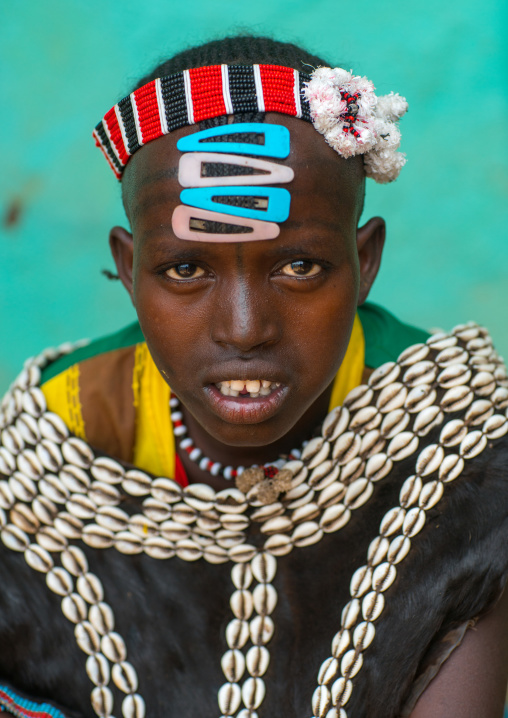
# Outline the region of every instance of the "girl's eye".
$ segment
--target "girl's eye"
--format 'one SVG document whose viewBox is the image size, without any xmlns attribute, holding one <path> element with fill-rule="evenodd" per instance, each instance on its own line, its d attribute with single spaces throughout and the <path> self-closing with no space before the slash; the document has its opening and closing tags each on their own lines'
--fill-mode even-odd
<svg viewBox="0 0 508 718">
<path fill-rule="evenodd" d="M 166 275 L 170 278 L 175 280 L 188 279 L 194 279 L 202 277 L 206 272 L 200 267 L 191 263 L 180 263 L 166 270 Z"/>
<path fill-rule="evenodd" d="M 281 269 L 281 273 L 286 276 L 297 277 L 310 277 L 319 274 L 322 269 L 321 266 L 309 260 L 297 260 L 286 265 Z"/>
</svg>

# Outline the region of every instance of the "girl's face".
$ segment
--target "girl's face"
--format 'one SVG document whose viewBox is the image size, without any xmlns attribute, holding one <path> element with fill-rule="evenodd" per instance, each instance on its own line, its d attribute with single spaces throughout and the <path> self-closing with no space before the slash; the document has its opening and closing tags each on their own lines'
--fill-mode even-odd
<svg viewBox="0 0 508 718">
<path fill-rule="evenodd" d="M 292 167 L 296 178 L 285 186 L 292 194 L 290 218 L 282 224 L 278 239 L 229 244 L 180 240 L 172 233 L 171 216 L 179 201 L 177 138 L 197 129 L 186 128 L 146 145 L 131 161 L 124 179 L 124 194 L 133 237 L 119 227 L 111 231 L 111 243 L 120 276 L 131 295 L 149 350 L 161 373 L 186 408 L 192 435 L 211 446 L 210 453 L 220 459 L 220 446 L 245 454 L 246 447 L 288 448 L 305 437 L 325 415 L 331 386 L 346 351 L 358 302 L 365 300 L 378 268 L 384 236 L 384 223 L 379 219 L 372 220 L 356 234 L 363 193 L 362 159 L 342 160 L 308 123 L 274 114 L 265 121 L 287 125 L 291 134 L 291 154 L 283 163 Z M 228 395 L 222 383 L 232 381 L 264 381 L 269 393 L 257 397 Z"/>
</svg>

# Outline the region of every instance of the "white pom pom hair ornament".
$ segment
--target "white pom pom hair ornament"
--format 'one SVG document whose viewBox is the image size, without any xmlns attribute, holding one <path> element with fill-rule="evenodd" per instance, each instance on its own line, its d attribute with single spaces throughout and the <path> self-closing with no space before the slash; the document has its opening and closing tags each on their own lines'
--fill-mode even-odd
<svg viewBox="0 0 508 718">
<path fill-rule="evenodd" d="M 94 130 L 93 137 L 119 180 L 131 155 L 147 143 L 184 126 L 197 124 L 203 120 L 245 112 L 277 112 L 312 122 L 328 143 L 340 155 L 345 158 L 363 154 L 366 174 L 380 184 L 393 181 L 406 161 L 404 154 L 397 152 L 400 142 L 400 132 L 396 123 L 408 109 L 406 99 L 394 93 L 377 98 L 371 81 L 340 68 L 319 67 L 310 75 L 285 66 L 256 64 L 252 65 L 216 65 L 192 69 L 154 80 L 139 88 L 111 108 Z"/>
<path fill-rule="evenodd" d="M 341 68 L 319 67 L 311 74 L 311 78 L 305 86 L 304 93 L 310 107 L 311 120 L 314 126 L 324 137 L 327 142 L 337 153 L 345 158 L 363 154 L 366 175 L 379 183 L 391 182 L 397 178 L 406 161 L 405 155 L 397 151 L 400 144 L 401 134 L 396 122 L 406 113 L 408 105 L 406 99 L 393 92 L 388 95 L 377 97 L 374 91 L 374 84 L 364 77 L 355 76 Z"/>
</svg>

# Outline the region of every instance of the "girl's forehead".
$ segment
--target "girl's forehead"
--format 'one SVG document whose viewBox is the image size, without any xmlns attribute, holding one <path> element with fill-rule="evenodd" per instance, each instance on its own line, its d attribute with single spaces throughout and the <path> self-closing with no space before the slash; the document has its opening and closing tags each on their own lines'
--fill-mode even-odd
<svg viewBox="0 0 508 718">
<path fill-rule="evenodd" d="M 279 235 L 281 228 L 309 221 L 337 222 L 347 226 L 356 215 L 363 191 L 364 175 L 362 157 L 344 159 L 337 155 L 311 125 L 300 120 L 275 113 L 267 113 L 265 122 L 255 126 L 249 125 L 249 138 L 238 123 L 209 130 L 215 141 L 201 142 L 202 133 L 196 126 L 183 128 L 158 139 L 139 150 L 126 167 L 122 183 L 125 204 L 133 229 L 150 219 L 171 212 L 173 230 L 179 238 L 201 241 L 247 241 L 251 239 L 275 240 Z M 263 134 L 262 144 L 253 145 L 257 153 L 244 154 L 249 148 L 244 141 Z M 224 143 L 224 136 L 234 141 Z"/>
</svg>

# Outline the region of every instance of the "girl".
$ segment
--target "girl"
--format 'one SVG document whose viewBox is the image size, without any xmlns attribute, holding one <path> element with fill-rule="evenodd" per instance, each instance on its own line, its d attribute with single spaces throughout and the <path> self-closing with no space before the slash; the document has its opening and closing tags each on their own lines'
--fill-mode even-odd
<svg viewBox="0 0 508 718">
<path fill-rule="evenodd" d="M 407 106 L 399 95 L 376 97 L 372 83 L 292 46 L 262 38 L 236 37 L 187 50 L 157 68 L 99 122 L 93 136 L 119 180 L 130 228 L 113 227 L 109 238 L 118 273 L 135 306 L 140 323 L 86 346 L 46 352 L 29 362 L 3 402 L 0 460 L 2 514 L 0 705 L 13 716 L 216 716 L 313 716 L 317 718 L 501 716 L 508 665 L 506 602 L 501 596 L 507 575 L 507 375 L 486 331 L 470 323 L 434 336 L 400 323 L 385 310 L 365 302 L 380 265 L 386 225 L 377 217 L 360 226 L 366 177 L 385 183 L 396 178 L 404 163 L 397 123 Z"/>
</svg>

